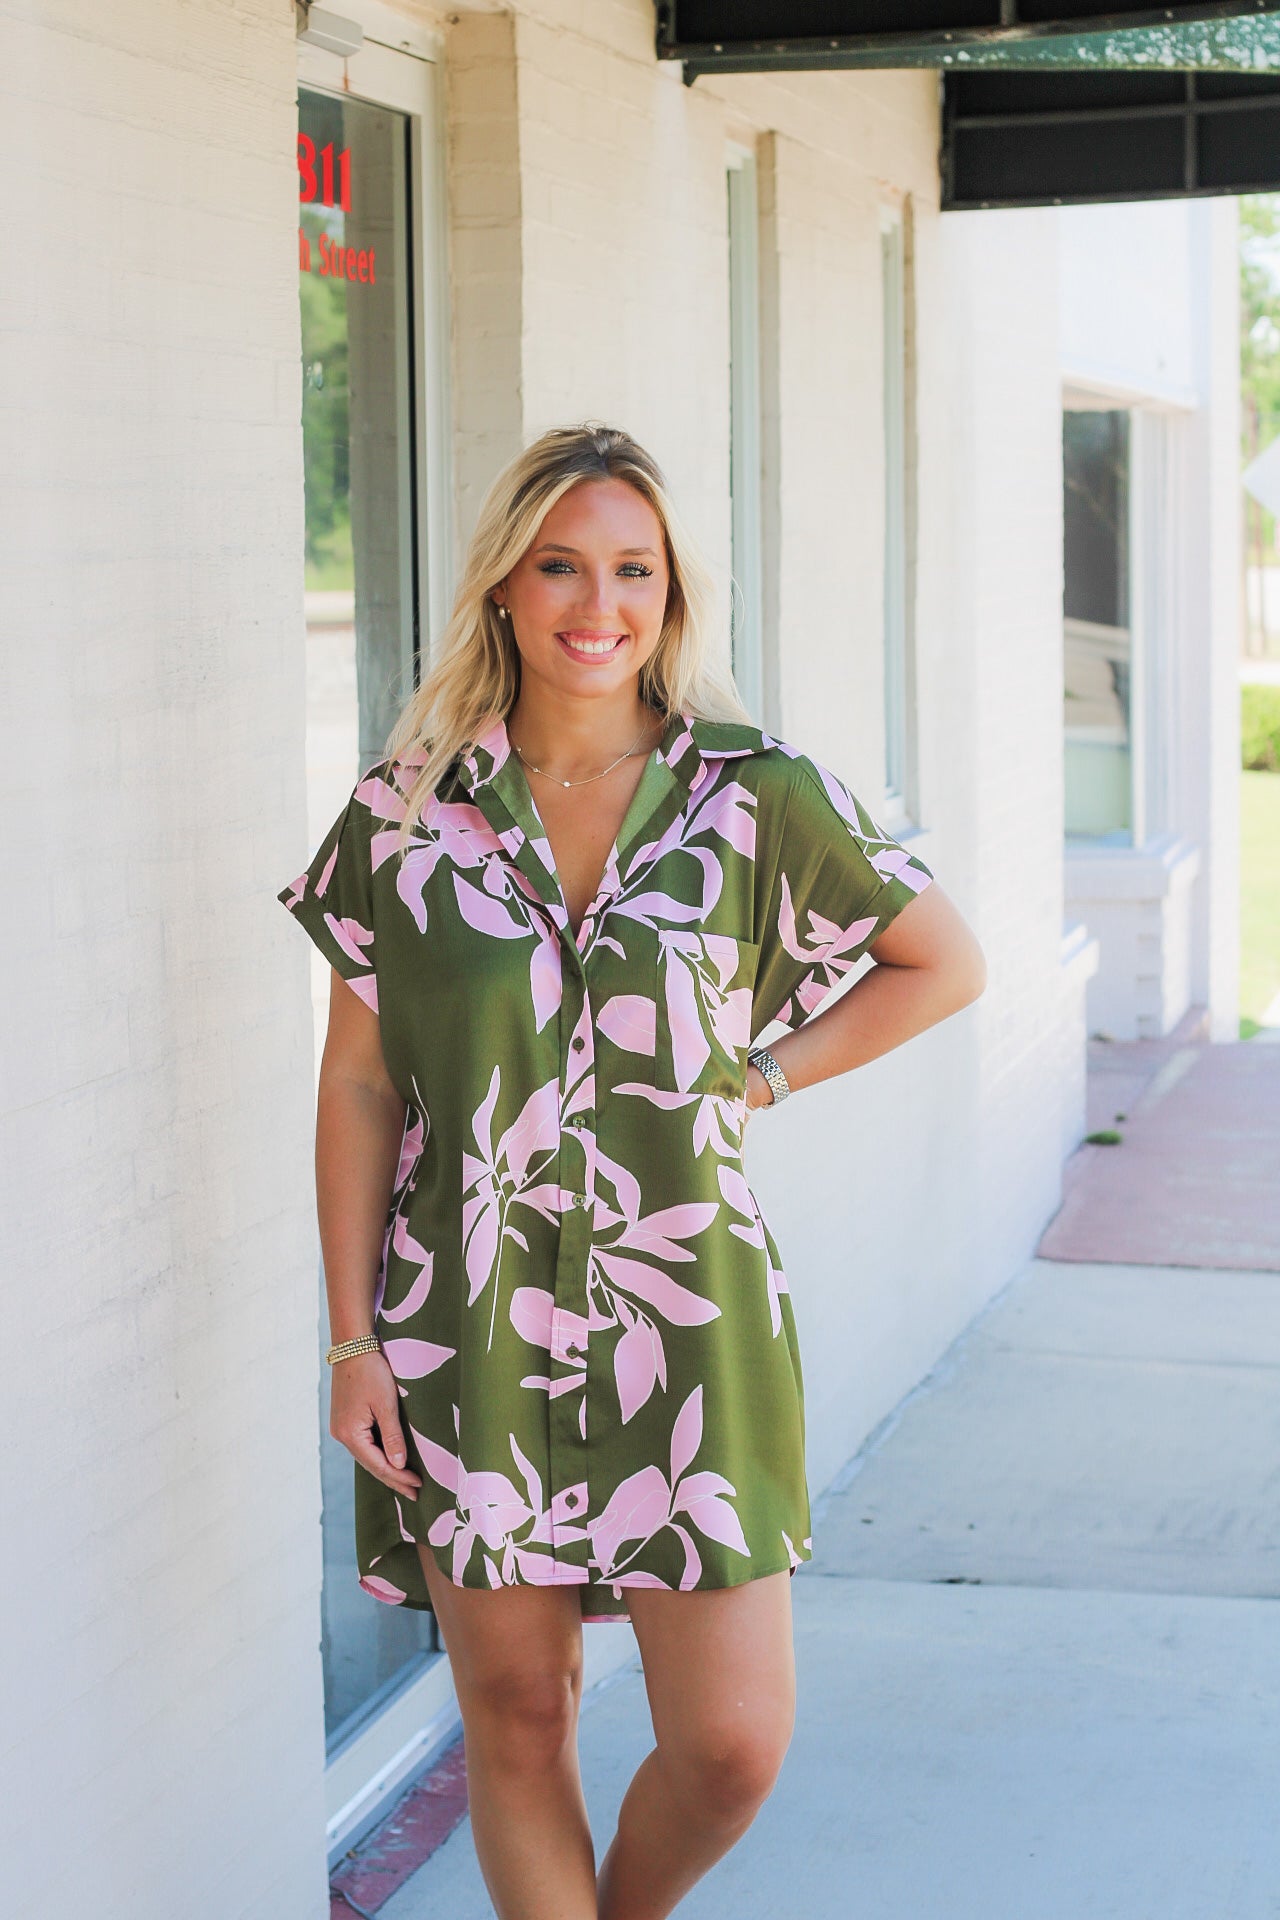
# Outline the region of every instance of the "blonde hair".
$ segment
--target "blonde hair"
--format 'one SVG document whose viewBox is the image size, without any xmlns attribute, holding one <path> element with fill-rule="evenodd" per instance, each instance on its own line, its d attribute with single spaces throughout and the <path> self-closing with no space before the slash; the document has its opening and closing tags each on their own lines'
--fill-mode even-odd
<svg viewBox="0 0 1280 1920">
<path fill-rule="evenodd" d="M 405 704 L 388 737 L 385 753 L 393 761 L 419 750 L 426 756 L 410 787 L 399 842 L 402 855 L 426 802 L 448 767 L 512 707 L 519 689 L 520 659 L 509 623 L 500 617 L 489 593 L 529 549 L 548 510 L 573 486 L 587 480 L 621 479 L 635 488 L 655 510 L 662 525 L 671 581 L 658 645 L 639 671 L 639 693 L 667 720 L 679 709 L 701 718 L 753 724 L 738 692 L 717 627 L 717 597 L 713 577 L 676 511 L 657 461 L 624 430 L 591 421 L 546 431 L 496 475 L 483 499 L 449 617 L 421 684 Z"/>
</svg>

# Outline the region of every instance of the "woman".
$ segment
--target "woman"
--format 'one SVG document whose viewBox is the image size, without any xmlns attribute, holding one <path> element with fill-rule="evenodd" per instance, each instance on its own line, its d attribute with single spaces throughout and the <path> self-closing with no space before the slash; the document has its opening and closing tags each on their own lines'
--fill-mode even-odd
<svg viewBox="0 0 1280 1920">
<path fill-rule="evenodd" d="M 726 665 L 708 580 L 651 457 L 622 431 L 589 425 L 547 432 L 499 475 L 484 502 L 437 658 L 305 873 L 280 893 L 334 969 L 316 1123 L 317 1202 L 333 1342 L 332 1432 L 354 1455 L 359 1583 L 380 1601 L 435 1611 L 458 1689 L 476 1853 L 501 1920 L 659 1920 L 741 1835 L 772 1788 L 793 1728 L 790 1574 L 811 1555 L 800 1359 L 780 1252 L 744 1175 L 742 1148 L 749 1113 L 880 1055 L 974 999 L 984 984 L 978 943 L 923 864 L 883 834 L 835 775 L 750 723 Z M 598 1876 L 576 1759 L 583 1622 L 631 1619 L 643 1661 L 656 1741 L 631 1783 Z M 823 1014 L 813 1008 L 865 952 L 877 963 Z M 751 1047 L 766 1025 L 782 1029 L 771 1050 Z"/>
</svg>

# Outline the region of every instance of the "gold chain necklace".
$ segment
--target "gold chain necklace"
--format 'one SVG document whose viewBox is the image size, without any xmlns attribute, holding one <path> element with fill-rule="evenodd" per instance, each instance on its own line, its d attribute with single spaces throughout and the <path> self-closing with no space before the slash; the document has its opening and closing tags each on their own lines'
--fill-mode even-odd
<svg viewBox="0 0 1280 1920">
<path fill-rule="evenodd" d="M 524 766 L 549 778 L 553 778 L 564 788 L 588 783 L 603 777 L 615 767 L 634 753 L 640 741 L 644 736 L 645 729 L 643 726 L 633 745 L 600 773 L 577 781 L 563 780 L 558 776 L 552 775 L 528 761 L 514 740 L 510 743 Z"/>
</svg>

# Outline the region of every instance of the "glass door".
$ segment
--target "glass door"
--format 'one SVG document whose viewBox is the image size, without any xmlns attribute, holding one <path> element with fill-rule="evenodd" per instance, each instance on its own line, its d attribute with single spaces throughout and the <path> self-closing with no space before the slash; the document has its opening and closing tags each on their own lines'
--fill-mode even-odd
<svg viewBox="0 0 1280 1920">
<path fill-rule="evenodd" d="M 300 46 L 297 147 L 305 523 L 306 731 L 309 844 L 316 845 L 362 772 L 382 755 L 389 729 L 417 679 L 430 518 L 425 509 L 428 427 L 438 415 L 423 389 L 431 377 L 432 194 L 435 175 L 435 70 L 431 62 L 368 43 L 348 61 Z M 437 1669 L 444 1666 L 432 1614 L 378 1602 L 358 1587 L 354 1550 L 354 1461 L 329 1434 L 328 1318 L 321 1272 L 319 1432 L 323 1501 L 322 1648 L 329 1775 L 331 1854 L 354 1842 L 426 1756 L 445 1692 Z M 317 1073 L 327 1018 L 330 972 L 318 952 L 311 956 Z"/>
</svg>

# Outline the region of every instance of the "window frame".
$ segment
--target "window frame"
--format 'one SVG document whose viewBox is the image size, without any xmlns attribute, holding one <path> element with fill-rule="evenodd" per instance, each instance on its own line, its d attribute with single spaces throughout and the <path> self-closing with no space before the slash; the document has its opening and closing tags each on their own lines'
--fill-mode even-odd
<svg viewBox="0 0 1280 1920">
<path fill-rule="evenodd" d="M 296 47 L 296 85 L 365 101 L 405 114 L 409 121 L 409 236 L 410 354 L 412 363 L 411 456 L 414 467 L 416 574 L 412 619 L 417 680 L 448 617 L 454 585 L 451 398 L 444 40 L 441 32 L 403 18 L 380 0 L 347 0 L 363 21 L 366 41 L 348 61 L 300 40 Z M 459 1721 L 454 1681 L 436 1622 L 431 1623 L 428 1644 L 400 1664 L 326 1740 L 324 1785 L 328 1866 L 332 1868 L 383 1816 L 456 1733 Z M 324 1374 L 322 1337 L 317 1350 L 318 1385 Z"/>
<path fill-rule="evenodd" d="M 1064 822 L 1064 841 L 1070 853 L 1140 852 L 1155 835 L 1172 829 L 1172 772 L 1177 720 L 1178 601 L 1177 590 L 1177 493 L 1182 409 L 1113 388 L 1066 381 L 1062 395 L 1062 411 L 1119 411 L 1128 415 L 1127 535 L 1128 545 L 1129 703 L 1129 836 L 1121 842 L 1106 834 L 1068 833 Z"/>
<path fill-rule="evenodd" d="M 726 229 L 729 321 L 729 485 L 731 514 L 730 641 L 734 678 L 745 704 L 759 725 L 763 724 L 764 680 L 759 182 L 755 149 L 738 141 L 725 142 L 726 187 Z"/>
<path fill-rule="evenodd" d="M 912 206 L 908 196 L 879 205 L 883 540 L 881 654 L 883 750 L 882 811 L 886 822 L 896 830 L 919 822 L 918 796 L 915 631 L 916 530 L 915 506 L 916 460 L 914 295 Z"/>
</svg>

